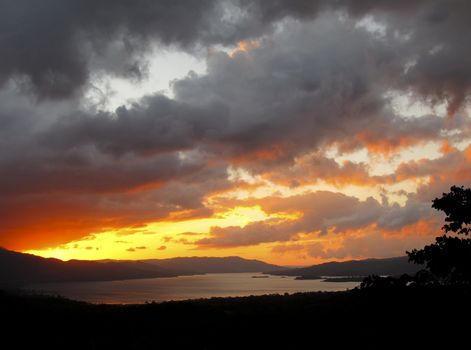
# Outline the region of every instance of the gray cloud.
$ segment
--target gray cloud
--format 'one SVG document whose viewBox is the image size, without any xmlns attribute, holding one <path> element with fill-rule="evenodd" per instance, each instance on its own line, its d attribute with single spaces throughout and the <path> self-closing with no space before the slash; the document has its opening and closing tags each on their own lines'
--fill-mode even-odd
<svg viewBox="0 0 471 350">
<path fill-rule="evenodd" d="M 293 220 L 272 219 L 248 224 L 243 227 L 211 227 L 209 238 L 204 238 L 196 242 L 201 247 L 209 246 L 226 247 L 252 245 L 270 242 L 284 242 L 292 240 L 296 241 L 300 234 L 308 234 L 314 237 L 328 234 L 336 234 L 340 235 L 353 230 L 371 230 L 370 226 L 374 224 L 374 232 L 380 232 L 385 231 L 398 232 L 405 227 L 415 224 L 422 220 L 431 224 L 431 230 L 439 231 L 440 224 L 439 215 L 431 209 L 430 198 L 426 203 L 411 195 L 404 207 L 394 204 L 380 203 L 371 197 L 362 202 L 356 198 L 339 193 L 323 191 L 284 198 L 276 197 L 262 198 L 258 203 L 269 213 L 297 212 L 302 214 L 300 218 Z M 405 244 L 404 236 L 400 235 L 399 244 Z M 361 239 L 352 238 L 353 241 L 358 243 Z M 424 232 L 416 232 L 415 235 L 424 235 Z M 388 239 L 382 239 L 387 247 Z M 379 239 L 381 233 L 375 235 Z M 278 248 L 279 253 L 284 248 Z M 365 251 L 371 248 L 365 247 Z M 337 256 L 341 258 L 347 255 Z M 369 241 L 370 237 L 364 239 Z"/>
<path fill-rule="evenodd" d="M 47 0 L 39 2 L 30 0 L 1 0 L 0 5 L 0 32 L 5 33 L 0 40 L 3 57 L 0 66 L 0 84 L 13 77 L 21 80 L 32 87 L 37 95 L 44 97 L 66 97 L 78 91 L 88 80 L 91 70 L 104 70 L 110 73 L 137 78 L 145 74 L 145 59 L 142 55 L 153 42 L 187 48 L 217 44 L 229 45 L 241 40 L 272 33 L 283 19 L 293 18 L 305 21 L 320 17 L 327 11 L 340 11 L 357 19 L 367 15 L 373 16 L 386 25 L 387 36 L 402 35 L 405 39 L 402 46 L 403 54 L 415 63 L 402 78 L 404 84 L 427 96 L 450 99 L 450 107 L 453 111 L 466 97 L 469 88 L 471 73 L 467 66 L 470 26 L 467 14 L 471 8 L 469 2 L 463 1 L 383 1 L 356 0 L 324 1 L 289 0 L 263 1 L 230 0 L 221 2 L 206 0 L 193 2 L 169 0 L 151 1 L 106 0 L 98 1 Z"/>
<path fill-rule="evenodd" d="M 301 233 L 324 235 L 329 231 L 340 232 L 350 229 L 357 229 L 368 225 L 374 222 L 381 216 L 382 208 L 380 204 L 371 197 L 362 202 L 356 198 L 337 193 L 321 191 L 287 198 L 271 197 L 258 201 L 268 213 L 291 212 L 296 211 L 302 214 L 301 218 L 294 220 L 269 219 L 264 221 L 251 223 L 243 227 L 231 227 L 223 228 L 215 227 L 211 229 L 211 237 L 198 240 L 197 244 L 201 246 L 237 246 L 252 245 L 266 242 L 287 241 L 294 238 Z"/>
<path fill-rule="evenodd" d="M 92 69 L 102 69 L 121 76 L 138 78 L 144 73 L 145 65 L 142 55 L 151 43 L 161 43 L 165 45 L 174 45 L 188 49 L 199 44 L 233 44 L 242 39 L 261 34 L 270 24 L 265 24 L 251 18 L 248 14 L 249 6 L 243 5 L 237 1 L 218 2 L 213 0 L 205 0 L 190 2 L 182 0 L 161 0 L 157 1 L 141 0 L 134 1 L 124 0 L 81 1 L 65 0 L 47 0 L 39 2 L 32 0 L 1 0 L 0 5 L 0 31 L 5 34 L 0 37 L 0 47 L 3 53 L 0 68 L 0 84 L 12 77 L 20 79 L 40 97 L 63 98 L 75 93 L 86 83 Z"/>
<path fill-rule="evenodd" d="M 191 45 L 205 36 L 210 29 L 210 20 L 215 14 L 215 1 L 205 0 L 194 2 L 167 0 L 154 1 L 142 0 L 135 1 L 121 0 L 117 1 L 111 0 L 98 1 L 48 0 L 39 2 L 28 0 L 13 1 L 9 0 L 1 0 L 0 5 L 0 31 L 6 34 L 1 36 L 0 43 L 3 58 L 0 67 L 0 83 L 13 76 L 24 76 L 40 97 L 67 97 L 86 83 L 89 75 L 89 64 L 93 56 L 107 56 L 118 41 L 121 47 L 118 51 L 125 63 L 115 64 L 106 61 L 104 68 L 119 75 L 139 76 L 140 72 L 139 62 L 134 54 L 142 53 L 148 43 L 153 41 L 184 46 Z"/>
<path fill-rule="evenodd" d="M 319 243 L 308 245 L 305 248 L 307 255 L 318 258 L 327 259 L 363 258 L 368 257 L 382 258 L 396 256 L 403 256 L 405 251 L 420 247 L 430 243 L 434 239 L 430 236 L 417 234 L 417 235 L 407 237 L 401 236 L 385 236 L 379 231 L 367 232 L 364 236 L 358 237 L 346 236 L 343 241 L 342 246 L 338 248 L 329 248 Z"/>
<path fill-rule="evenodd" d="M 411 143 L 436 138 L 445 123 L 435 116 L 408 120 L 394 114 L 388 107 L 388 100 L 382 95 L 390 87 L 379 83 L 387 76 L 382 69 L 390 72 L 403 67 L 394 61 L 396 55 L 382 42 L 374 39 L 363 30 L 353 30 L 354 22 L 343 23 L 337 16 L 331 15 L 312 24 L 286 23 L 283 31 L 248 54 L 238 53 L 233 58 L 222 52 L 211 54 L 208 60 L 208 74 L 201 76 L 191 75 L 174 83 L 175 99 L 157 95 L 148 97 L 128 108 L 122 107 L 111 113 L 92 114 L 83 112 L 70 113 L 54 122 L 45 131 L 35 135 L 35 141 L 50 150 L 61 149 L 61 154 L 92 148 L 107 156 L 118 158 L 131 154 L 141 157 L 198 149 L 212 156 L 249 161 L 256 160 L 251 166 L 259 172 L 267 164 L 271 167 L 288 162 L 298 155 L 328 143 L 339 143 L 344 150 L 377 143 L 393 148 L 401 146 L 403 137 Z M 267 158 L 259 157 L 260 153 L 268 154 Z"/>
<path fill-rule="evenodd" d="M 213 137 L 221 133 L 226 126 L 227 122 L 226 111 L 222 105 L 210 104 L 206 106 L 194 106 L 181 101 L 172 100 L 162 95 L 156 95 L 151 97 L 147 97 L 129 108 L 123 107 L 118 108 L 115 113 L 102 112 L 96 115 L 84 113 L 78 113 L 61 118 L 57 124 L 40 136 L 43 142 L 52 148 L 59 147 L 63 149 L 70 149 L 83 146 L 92 145 L 103 153 L 118 157 L 130 152 L 145 156 L 154 154 L 188 150 L 193 148 L 202 140 Z"/>
</svg>

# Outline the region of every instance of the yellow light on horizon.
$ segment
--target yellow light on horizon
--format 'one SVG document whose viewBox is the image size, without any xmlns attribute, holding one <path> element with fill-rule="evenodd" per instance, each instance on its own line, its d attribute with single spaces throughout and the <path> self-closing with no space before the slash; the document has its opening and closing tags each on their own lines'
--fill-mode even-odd
<svg viewBox="0 0 471 350">
<path fill-rule="evenodd" d="M 260 221 L 275 217 L 280 218 L 281 213 L 270 215 L 264 212 L 259 205 L 248 207 L 238 206 L 223 212 L 215 213 L 213 217 L 188 220 L 174 222 L 166 221 L 152 223 L 140 228 L 123 228 L 94 233 L 81 239 L 58 246 L 45 249 L 24 251 L 27 253 L 49 258 L 55 258 L 63 260 L 77 259 L 84 260 L 115 259 L 123 259 L 130 260 L 194 255 L 202 251 L 196 251 L 192 242 L 207 235 L 212 226 L 224 227 L 233 226 L 242 227 L 252 222 Z M 292 214 L 287 214 L 286 219 L 292 218 Z"/>
</svg>

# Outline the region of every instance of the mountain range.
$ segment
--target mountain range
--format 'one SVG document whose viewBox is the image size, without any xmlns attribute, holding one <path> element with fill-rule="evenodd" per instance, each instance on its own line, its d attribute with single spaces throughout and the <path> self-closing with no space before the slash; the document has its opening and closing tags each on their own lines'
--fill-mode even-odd
<svg viewBox="0 0 471 350">
<path fill-rule="evenodd" d="M 64 261 L 52 258 L 45 258 L 29 254 L 0 249 L 0 285 L 21 285 L 30 283 L 51 282 L 94 281 L 104 281 L 162 277 L 173 277 L 181 275 L 189 275 L 209 273 L 258 272 L 275 271 L 281 269 L 281 267 L 256 260 L 249 260 L 238 257 L 192 257 L 165 259 L 136 260 L 102 260 L 96 261 L 74 260 Z"/>
<path fill-rule="evenodd" d="M 45 258 L 28 254 L 11 251 L 0 248 L 0 286 L 19 286 L 33 283 L 52 282 L 95 281 L 104 281 L 164 277 L 213 273 L 262 272 L 273 275 L 295 276 L 301 279 L 319 278 L 321 276 L 365 276 L 373 274 L 382 275 L 399 275 L 405 273 L 412 274 L 418 271 L 421 267 L 408 262 L 407 257 L 380 259 L 355 260 L 343 262 L 331 262 L 300 268 L 286 268 L 256 260 L 250 260 L 235 256 L 227 257 L 180 257 L 165 259 L 131 260 L 99 260 L 95 261 L 75 260 L 64 261 L 52 258 Z"/>
<path fill-rule="evenodd" d="M 336 276 L 349 277 L 354 276 L 359 277 L 371 275 L 390 275 L 394 276 L 401 275 L 405 273 L 410 274 L 414 274 L 424 267 L 408 262 L 408 256 L 399 257 L 380 259 L 376 259 L 354 260 L 342 262 L 329 262 L 302 268 L 287 269 L 270 272 L 270 274 L 276 275 L 293 276 L 301 277 L 303 279 L 317 278 L 321 276 Z"/>
</svg>

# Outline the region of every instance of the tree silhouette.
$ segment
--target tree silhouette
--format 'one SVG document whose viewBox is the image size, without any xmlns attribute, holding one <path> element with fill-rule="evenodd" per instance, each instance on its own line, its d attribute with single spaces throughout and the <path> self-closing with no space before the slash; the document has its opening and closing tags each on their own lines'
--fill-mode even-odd
<svg viewBox="0 0 471 350">
<path fill-rule="evenodd" d="M 442 228 L 445 234 L 437 238 L 434 244 L 428 245 L 419 250 L 415 249 L 407 253 L 409 257 L 409 261 L 419 264 L 425 264 L 425 271 L 421 271 L 421 275 L 416 275 L 415 282 L 419 284 L 431 284 L 436 283 L 448 285 L 463 284 L 471 284 L 471 239 L 456 237 L 460 234 L 467 236 L 471 231 L 471 189 L 465 189 L 462 187 L 452 186 L 449 193 L 443 193 L 442 198 L 436 198 L 433 202 L 432 208 L 445 212 L 446 216 L 445 220 L 445 224 Z M 451 236 L 446 235 L 451 232 L 457 235 Z"/>
</svg>

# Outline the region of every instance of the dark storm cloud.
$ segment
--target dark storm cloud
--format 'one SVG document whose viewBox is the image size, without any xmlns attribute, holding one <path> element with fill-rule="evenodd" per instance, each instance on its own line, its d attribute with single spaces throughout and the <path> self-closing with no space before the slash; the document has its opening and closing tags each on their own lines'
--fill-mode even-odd
<svg viewBox="0 0 471 350">
<path fill-rule="evenodd" d="M 339 11 L 355 20 L 366 17 L 374 20 L 384 26 L 385 39 L 397 55 L 396 60 L 400 58 L 408 60 L 408 67 L 402 72 L 389 72 L 401 89 L 410 89 L 424 98 L 434 101 L 447 101 L 450 115 L 457 112 L 462 103 L 466 101 L 469 95 L 471 83 L 471 70 L 467 59 L 470 55 L 471 25 L 469 18 L 471 3 L 465 0 L 448 1 L 444 0 L 426 1 L 414 1 L 402 0 L 398 1 L 348 0 L 329 1 L 325 0 L 312 1 L 306 0 L 277 0 L 273 1 L 253 0 L 239 0 L 238 4 L 246 14 L 240 18 L 251 31 L 246 34 L 247 38 L 262 34 L 273 29 L 273 25 L 287 18 L 293 18 L 307 21 L 324 16 L 325 11 Z M 348 45 L 348 38 L 343 42 Z M 401 65 L 405 63 L 395 61 Z"/>
<path fill-rule="evenodd" d="M 231 57 L 223 53 L 215 54 L 208 58 L 208 74 L 201 76 L 191 76 L 173 83 L 176 98 L 196 105 L 214 103 L 224 103 L 231 121 L 216 141 L 222 146 L 218 151 L 225 151 L 236 158 L 256 158 L 258 166 L 264 163 L 259 151 L 280 161 L 292 159 L 295 154 L 336 141 L 343 150 L 350 150 L 373 144 L 387 143 L 391 149 L 400 148 L 406 138 L 409 144 L 423 140 L 435 139 L 444 125 L 443 120 L 433 117 L 406 120 L 392 111 L 386 93 L 400 82 L 391 80 L 391 75 L 400 77 L 408 59 L 394 49 L 390 42 L 373 37 L 367 31 L 355 28 L 355 22 L 339 19 L 336 15 L 326 14 L 312 23 L 284 22 L 283 30 L 250 51 L 236 53 Z"/>
<path fill-rule="evenodd" d="M 391 87 L 389 77 L 394 74 L 400 75 L 407 60 L 395 52 L 386 41 L 374 38 L 364 30 L 355 30 L 355 23 L 327 14 L 313 23 L 284 22 L 284 30 L 248 53 L 239 52 L 231 56 L 222 52 L 211 53 L 208 59 L 208 73 L 199 77 L 194 74 L 173 83 L 175 98 L 171 99 L 160 95 L 147 97 L 130 107 L 121 107 L 113 113 L 71 113 L 59 119 L 43 132 L 36 135 L 38 142 L 50 149 L 61 149 L 61 154 L 91 147 L 106 155 L 117 157 L 129 154 L 149 156 L 199 148 L 214 156 L 251 162 L 254 171 L 263 171 L 263 167 L 284 164 L 300 154 L 326 144 L 337 143 L 341 150 L 349 151 L 364 147 L 386 153 L 419 142 L 436 138 L 445 126 L 442 119 L 431 116 L 418 119 L 405 119 L 393 112 L 385 95 Z"/>
<path fill-rule="evenodd" d="M 157 96 L 144 107 L 137 107 L 127 110 L 123 107 L 115 115 L 103 114 L 93 115 L 82 112 L 71 112 L 72 104 L 53 103 L 37 105 L 29 99 L 19 96 L 13 91 L 0 91 L 0 166 L 3 171 L 0 186 L 0 195 L 11 195 L 35 193 L 115 193 L 139 189 L 148 186 L 157 186 L 172 180 L 202 182 L 204 176 L 196 175 L 202 171 L 207 176 L 213 176 L 217 184 L 219 178 L 227 178 L 224 160 L 213 161 L 212 167 L 207 164 L 211 159 L 203 152 L 195 149 L 194 135 L 201 137 L 218 129 L 218 120 L 212 120 L 215 113 L 207 114 L 195 108 L 190 114 L 189 108 L 166 98 Z M 206 129 L 197 123 L 199 117 L 208 119 Z M 189 149 L 184 155 L 175 151 Z"/>
<path fill-rule="evenodd" d="M 222 133 L 227 123 L 227 113 L 223 105 L 211 104 L 200 106 L 187 104 L 183 101 L 172 100 L 162 95 L 156 95 L 151 97 L 147 97 L 129 108 L 121 107 L 113 113 L 102 112 L 96 115 L 84 113 L 79 113 L 62 118 L 53 128 L 45 132 L 41 137 L 48 146 L 52 148 L 59 147 L 64 150 L 89 145 L 93 145 L 102 152 L 116 157 L 121 156 L 129 152 L 145 156 L 192 149 L 197 143 L 206 138 L 213 138 Z"/>
<path fill-rule="evenodd" d="M 38 95 L 44 97 L 66 97 L 80 89 L 87 81 L 91 72 L 96 69 L 136 78 L 145 74 L 145 60 L 142 55 L 153 41 L 188 48 L 196 45 L 233 44 L 240 40 L 256 37 L 271 32 L 278 21 L 288 18 L 310 20 L 327 10 L 338 10 L 357 18 L 367 15 L 373 15 L 388 26 L 389 34 L 403 35 L 415 63 L 404 77 L 404 84 L 412 87 L 426 96 L 450 99 L 450 110 L 454 111 L 466 97 L 471 80 L 471 71 L 465 57 L 469 57 L 470 23 L 468 17 L 471 7 L 469 1 L 373 1 L 367 0 L 311 1 L 299 0 L 253 1 L 238 0 L 218 2 L 211 0 L 194 1 L 172 0 L 151 1 L 147 0 L 105 0 L 99 1 L 47 0 L 38 2 L 33 0 L 1 0 L 0 5 L 0 46 L 2 50 L 2 60 L 0 66 L 0 84 L 13 77 L 31 86 Z"/>
<path fill-rule="evenodd" d="M 370 14 L 376 16 L 388 26 L 390 35 L 404 35 L 403 52 L 410 57 L 410 66 L 401 78 L 401 87 L 409 88 L 420 96 L 432 101 L 448 101 L 448 113 L 454 114 L 469 97 L 471 85 L 471 68 L 467 59 L 471 54 L 471 22 L 468 17 L 471 12 L 471 3 L 465 0 L 449 1 L 401 1 L 397 2 L 379 1 L 351 1 L 348 6 L 348 10 L 361 14 Z"/>
<path fill-rule="evenodd" d="M 97 161 L 92 153 L 89 158 L 83 154 L 51 155 L 34 153 L 28 156 L 23 156 L 21 160 L 14 159 L 2 160 L 1 167 L 9 170 L 2 177 L 0 193 L 5 194 L 37 193 L 42 192 L 66 192 L 75 193 L 100 192 L 109 193 L 123 191 L 151 184 L 155 186 L 185 174 L 198 170 L 204 165 L 181 162 L 176 155 L 164 156 L 147 162 L 132 160 L 125 162 L 115 162 L 104 159 Z"/>
<path fill-rule="evenodd" d="M 238 1 L 226 1 L 202 0 L 196 1 L 174 0 L 96 0 L 46 0 L 42 1 L 28 0 L 0 0 L 0 44 L 2 59 L 0 66 L 0 84 L 4 83 L 10 78 L 18 79 L 41 97 L 64 98 L 76 92 L 87 82 L 92 69 L 103 69 L 109 72 L 127 77 L 140 78 L 145 72 L 145 62 L 142 55 L 152 43 L 161 43 L 165 45 L 174 45 L 188 49 L 200 44 L 233 44 L 242 39 L 262 34 L 270 23 L 263 23 L 251 18 L 246 5 L 241 7 Z"/>
<path fill-rule="evenodd" d="M 65 97 L 73 93 L 87 81 L 90 71 L 89 64 L 93 56 L 101 56 L 109 53 L 110 46 L 119 41 L 122 47 L 119 51 L 126 62 L 119 65 L 117 73 L 130 76 L 139 76 L 140 72 L 139 63 L 132 54 L 144 50 L 146 45 L 153 41 L 184 46 L 192 45 L 209 30 L 210 18 L 214 13 L 214 0 L 193 1 L 169 0 L 154 1 L 148 0 L 80 0 L 46 0 L 42 1 L 26 0 L 1 0 L 0 5 L 0 45 L 2 52 L 2 61 L 0 65 L 0 84 L 13 76 L 23 76 L 27 78 L 38 95 L 49 97 Z M 117 66 L 105 64 L 106 68 L 117 68 Z"/>
</svg>

